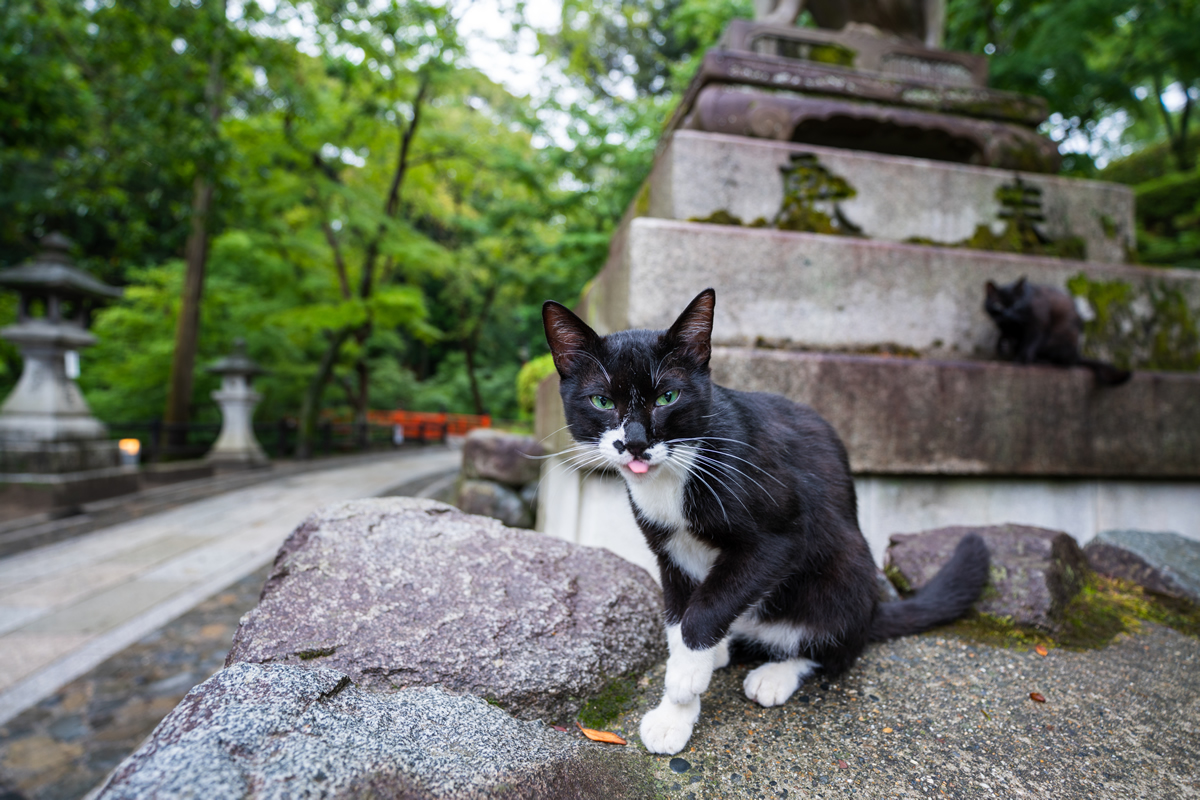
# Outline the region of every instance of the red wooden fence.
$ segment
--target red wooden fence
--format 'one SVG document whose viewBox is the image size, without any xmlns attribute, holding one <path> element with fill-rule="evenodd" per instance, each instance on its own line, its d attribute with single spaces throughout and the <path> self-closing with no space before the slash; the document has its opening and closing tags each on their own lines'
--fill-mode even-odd
<svg viewBox="0 0 1200 800">
<path fill-rule="evenodd" d="M 474 428 L 491 428 L 491 418 L 487 415 L 477 415 L 395 410 L 393 411 L 368 411 L 368 420 L 371 424 L 382 425 L 401 425 L 406 439 L 428 439 L 439 438 L 443 435 L 464 435 Z"/>
</svg>

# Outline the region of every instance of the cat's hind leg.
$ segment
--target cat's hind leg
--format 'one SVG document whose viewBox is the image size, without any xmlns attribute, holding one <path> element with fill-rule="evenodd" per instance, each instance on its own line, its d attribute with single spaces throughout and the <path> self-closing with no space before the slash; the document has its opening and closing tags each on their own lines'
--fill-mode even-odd
<svg viewBox="0 0 1200 800">
<path fill-rule="evenodd" d="M 777 706 L 786 702 L 808 676 L 810 676 L 820 665 L 808 659 L 798 657 L 781 661 L 768 662 L 751 671 L 743 682 L 744 692 L 747 698 L 765 707 Z"/>
</svg>

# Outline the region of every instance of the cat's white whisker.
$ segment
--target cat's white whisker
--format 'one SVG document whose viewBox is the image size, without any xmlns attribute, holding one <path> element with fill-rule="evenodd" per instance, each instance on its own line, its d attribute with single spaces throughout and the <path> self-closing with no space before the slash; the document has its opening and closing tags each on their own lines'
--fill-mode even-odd
<svg viewBox="0 0 1200 800">
<path fill-rule="evenodd" d="M 762 472 L 768 477 L 780 484 L 780 486 L 786 489 L 786 485 L 776 477 L 769 471 L 749 460 L 735 455 L 726 451 L 722 451 L 711 448 L 707 448 L 707 452 L 715 452 L 743 462 Z M 677 439 L 669 440 L 669 443 L 682 443 L 706 440 L 721 441 L 727 441 L 743 445 L 749 447 L 746 443 L 736 439 L 721 437 L 702 436 L 698 437 L 688 437 Z"/>
<path fill-rule="evenodd" d="M 711 450 L 704 448 L 697 448 L 695 457 L 715 468 L 717 467 L 734 472 L 744 477 L 749 481 L 759 487 L 772 501 L 778 507 L 778 500 L 759 482 L 749 475 L 731 465 L 725 463 L 706 455 L 702 455 L 701 452 L 714 452 L 719 453 L 722 451 Z"/>
</svg>

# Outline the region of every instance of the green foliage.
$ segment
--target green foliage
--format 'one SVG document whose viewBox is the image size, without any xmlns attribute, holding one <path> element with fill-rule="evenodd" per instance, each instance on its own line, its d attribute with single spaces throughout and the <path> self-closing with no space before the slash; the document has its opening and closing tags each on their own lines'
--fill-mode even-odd
<svg viewBox="0 0 1200 800">
<path fill-rule="evenodd" d="M 537 388 L 544 379 L 555 372 L 555 368 L 552 355 L 548 353 L 529 361 L 521 367 L 517 377 L 517 394 L 518 408 L 522 419 L 532 417 L 536 409 L 536 400 Z"/>
</svg>

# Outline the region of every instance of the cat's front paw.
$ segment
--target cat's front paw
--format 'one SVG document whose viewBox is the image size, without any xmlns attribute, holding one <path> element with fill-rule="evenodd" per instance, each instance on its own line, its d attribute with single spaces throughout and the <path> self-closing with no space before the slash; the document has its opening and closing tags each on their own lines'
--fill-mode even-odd
<svg viewBox="0 0 1200 800">
<path fill-rule="evenodd" d="M 714 662 L 712 649 L 702 651 L 686 651 L 672 656 L 668 659 L 665 682 L 665 696 L 677 704 L 688 703 L 706 691 L 711 681 Z"/>
<path fill-rule="evenodd" d="M 689 740 L 700 711 L 700 700 L 694 697 L 691 702 L 680 704 L 672 702 L 665 696 L 660 705 L 646 714 L 641 721 L 639 732 L 643 744 L 649 752 L 661 754 L 674 754 L 680 752 Z"/>
<path fill-rule="evenodd" d="M 750 672 L 745 679 L 743 684 L 744 692 L 747 698 L 765 707 L 770 707 L 780 705 L 787 701 L 806 677 L 812 673 L 816 665 L 806 659 L 791 659 L 786 661 L 766 663 Z"/>
</svg>

